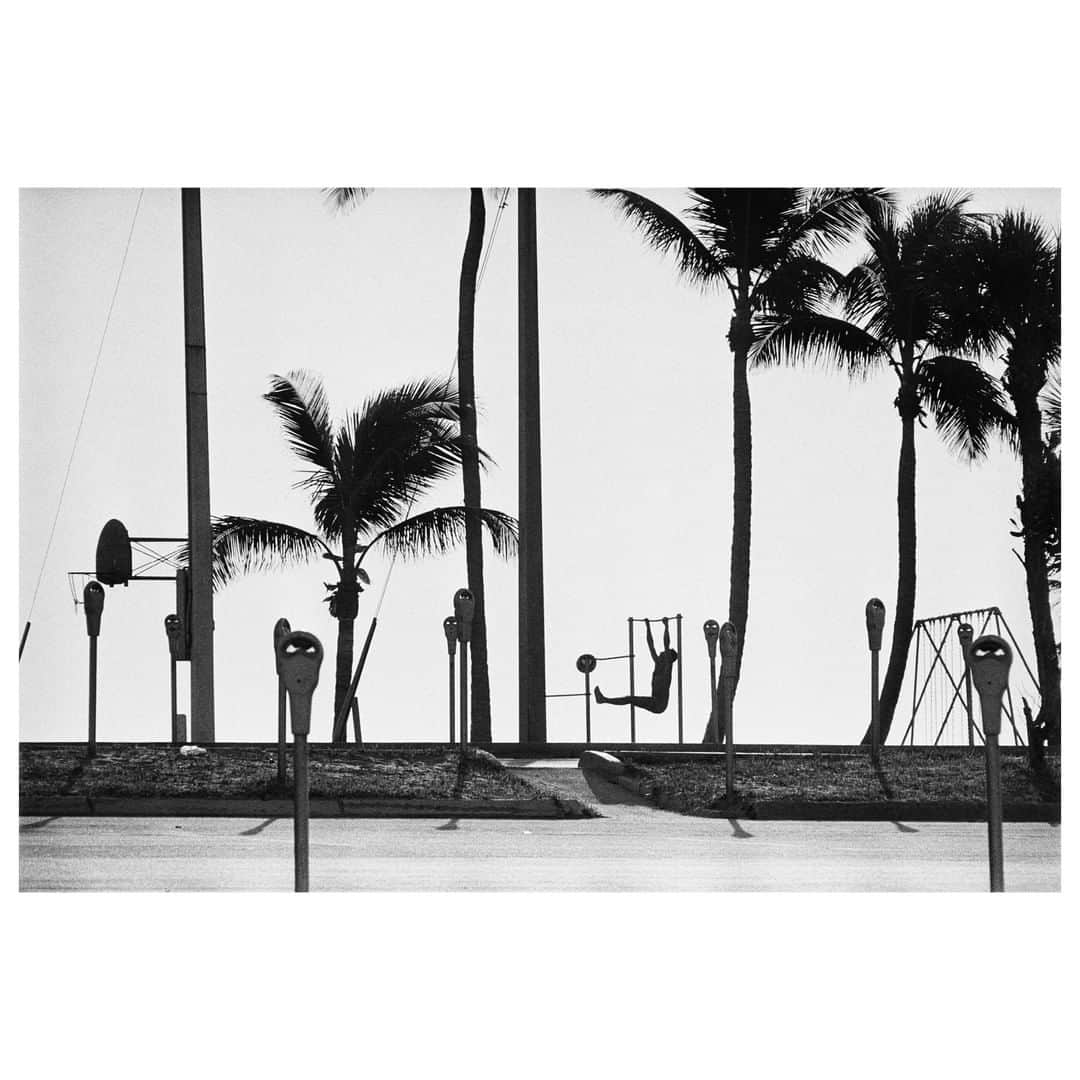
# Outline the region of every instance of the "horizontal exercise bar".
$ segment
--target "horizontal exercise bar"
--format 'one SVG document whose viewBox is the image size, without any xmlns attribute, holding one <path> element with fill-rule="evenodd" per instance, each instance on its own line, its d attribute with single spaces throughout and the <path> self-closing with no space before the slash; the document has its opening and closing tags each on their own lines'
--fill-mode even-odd
<svg viewBox="0 0 1080 1080">
<path fill-rule="evenodd" d="M 157 543 L 187 543 L 187 537 L 180 538 L 176 537 L 129 537 L 130 542 Z"/>
<path fill-rule="evenodd" d="M 545 694 L 545 698 L 559 698 L 581 696 L 590 696 L 582 692 L 577 692 L 573 693 L 549 693 Z"/>
<path fill-rule="evenodd" d="M 677 620 L 683 617 L 681 613 L 678 614 L 653 618 L 642 618 L 630 617 L 627 621 L 642 623 L 658 623 L 663 622 L 664 618 Z"/>
<path fill-rule="evenodd" d="M 631 654 L 620 654 L 618 655 L 603 657 L 596 657 L 594 658 L 597 662 L 630 658 Z"/>
</svg>

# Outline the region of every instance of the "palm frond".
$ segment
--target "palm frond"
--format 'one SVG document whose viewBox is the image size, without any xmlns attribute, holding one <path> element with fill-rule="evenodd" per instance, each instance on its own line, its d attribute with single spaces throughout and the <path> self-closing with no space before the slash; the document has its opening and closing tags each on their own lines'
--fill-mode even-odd
<svg viewBox="0 0 1080 1080">
<path fill-rule="evenodd" d="M 883 188 L 817 188 L 813 189 L 795 189 L 795 198 L 785 216 L 784 226 L 776 244 L 777 254 L 775 265 L 780 265 L 792 254 L 797 253 L 819 258 L 831 249 L 850 240 L 868 221 L 868 207 L 880 205 L 887 209 L 896 209 L 897 196 Z"/>
<path fill-rule="evenodd" d="M 372 189 L 363 187 L 323 188 L 326 203 L 333 209 L 340 212 L 353 209 L 368 197 Z"/>
<path fill-rule="evenodd" d="M 786 364 L 791 365 L 806 361 L 815 362 L 841 370 L 853 378 L 860 378 L 889 361 L 889 349 L 874 336 L 855 324 L 821 312 L 808 311 L 794 315 L 763 315 L 755 319 L 755 332 L 758 336 L 750 351 L 751 366 L 758 367 Z"/>
<path fill-rule="evenodd" d="M 625 218 L 641 231 L 649 245 L 663 254 L 674 252 L 679 273 L 703 288 L 716 285 L 722 278 L 722 268 L 698 235 L 676 215 L 644 196 L 625 189 L 593 189 L 591 193 L 594 197 L 614 202 Z"/>
<path fill-rule="evenodd" d="M 973 461 L 983 456 L 989 447 L 991 437 L 996 435 L 1016 449 L 1018 435 L 1014 417 L 1006 407 L 1004 394 L 998 381 L 976 363 L 956 356 L 942 355 L 924 359 L 916 370 L 920 398 L 928 407 L 938 429 L 947 443 L 959 454 Z"/>
<path fill-rule="evenodd" d="M 271 390 L 263 396 L 274 408 L 283 426 L 291 449 L 302 459 L 310 463 L 327 475 L 332 475 L 334 466 L 333 454 L 334 448 L 324 387 L 319 378 L 303 371 L 292 371 L 287 376 L 271 375 Z"/>
<path fill-rule="evenodd" d="M 212 522 L 212 581 L 215 589 L 220 589 L 236 577 L 244 574 L 306 563 L 330 550 L 320 537 L 305 530 L 284 523 L 239 516 L 215 517 Z M 178 557 L 184 564 L 189 561 L 189 553 L 186 547 Z"/>
<path fill-rule="evenodd" d="M 472 511 L 463 506 L 435 508 L 410 517 L 380 532 L 367 544 L 368 548 L 379 544 L 393 554 L 405 558 L 413 558 L 446 553 L 464 542 L 466 523 L 471 515 L 477 515 L 491 542 L 497 555 L 507 559 L 518 551 L 518 524 L 515 518 L 499 511 L 487 509 Z"/>
</svg>

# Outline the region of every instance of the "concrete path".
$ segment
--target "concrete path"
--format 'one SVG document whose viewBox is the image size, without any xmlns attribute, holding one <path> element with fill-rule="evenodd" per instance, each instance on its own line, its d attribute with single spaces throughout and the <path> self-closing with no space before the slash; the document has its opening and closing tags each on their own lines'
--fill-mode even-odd
<svg viewBox="0 0 1080 1080">
<path fill-rule="evenodd" d="M 988 891 L 986 825 L 967 823 L 740 822 L 686 817 L 628 803 L 605 804 L 605 818 L 561 821 L 431 820 L 316 820 L 311 823 L 311 890 L 602 891 Z M 26 890 L 290 890 L 292 886 L 292 823 L 289 819 L 25 818 L 20 821 L 20 888 Z M 1043 824 L 1005 824 L 1005 883 L 1008 891 L 1060 890 L 1060 828 Z"/>
</svg>

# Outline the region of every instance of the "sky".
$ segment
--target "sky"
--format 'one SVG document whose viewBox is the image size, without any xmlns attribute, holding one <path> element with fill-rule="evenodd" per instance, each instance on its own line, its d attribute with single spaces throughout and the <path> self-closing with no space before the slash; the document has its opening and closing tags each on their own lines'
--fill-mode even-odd
<svg viewBox="0 0 1080 1080">
<path fill-rule="evenodd" d="M 699 741 L 708 709 L 708 668 L 701 623 L 726 618 L 731 511 L 730 301 L 684 283 L 616 212 L 581 189 L 541 188 L 537 198 L 548 692 L 580 691 L 576 656 L 626 653 L 628 616 L 683 615 L 685 738 Z M 32 626 L 19 670 L 21 739 L 85 739 L 87 642 L 84 619 L 72 601 L 67 572 L 92 570 L 97 536 L 107 518 L 120 518 L 134 536 L 183 536 L 186 530 L 183 331 L 178 190 L 23 189 L 20 200 L 20 633 L 33 601 Z M 332 213 L 318 189 L 210 189 L 202 197 L 212 511 L 312 524 L 297 470 L 270 406 L 261 399 L 271 374 L 303 369 L 323 377 L 335 416 L 391 384 L 453 370 L 458 280 L 469 202 L 465 189 L 378 189 L 350 214 Z M 856 383 L 820 368 L 752 371 L 754 486 L 750 620 L 735 719 L 740 742 L 855 742 L 868 720 L 868 665 L 863 609 L 871 595 L 885 601 L 887 656 L 896 576 L 895 479 L 899 433 L 891 372 Z M 998 448 L 975 466 L 959 461 L 931 428 L 917 431 L 919 572 L 916 618 L 997 604 L 1034 668 L 1023 576 L 1009 531 L 1020 474 L 1018 459 Z M 357 625 L 358 642 L 387 588 L 359 698 L 365 740 L 422 741 L 446 738 L 446 656 L 441 624 L 465 578 L 464 549 L 444 557 L 396 564 L 373 552 Z M 317 564 L 235 581 L 215 596 L 216 731 L 218 740 L 272 740 L 277 727 L 271 628 L 281 616 L 321 637 L 328 655 L 314 702 L 313 738 L 329 735 L 336 628 L 322 601 L 328 566 Z M 149 582 L 107 590 L 99 650 L 98 738 L 120 740 L 169 738 L 169 662 L 163 620 L 175 608 L 172 584 Z M 482 480 L 485 505 L 517 514 L 516 201 L 512 194 L 493 238 L 497 202 L 488 190 L 489 259 L 476 301 L 476 367 L 480 442 L 496 463 Z M 494 738 L 517 739 L 517 566 L 495 558 L 485 551 Z M 990 212 L 1023 205 L 1060 228 L 1059 192 L 1054 189 L 978 189 L 971 206 Z M 584 739 L 581 698 L 548 702 L 550 741 Z M 628 710 L 593 707 L 594 741 L 626 741 Z M 676 740 L 675 695 L 663 716 L 637 715 L 640 741 Z M 593 679 L 608 695 L 627 692 L 626 661 L 602 664 Z M 42 563 L 84 402 L 87 409 L 47 560 Z M 890 741 L 900 738 L 911 711 L 911 664 Z M 460 502 L 459 478 L 441 486 L 425 506 Z M 685 205 L 678 188 L 647 191 L 673 210 Z M 130 229 L 130 247 L 103 344 L 102 333 Z M 651 667 L 638 660 L 637 686 L 647 686 Z M 181 711 L 187 712 L 186 665 L 181 665 Z M 906 204 L 932 189 L 901 189 Z M 852 247 L 835 255 L 839 265 L 858 257 Z"/>
</svg>

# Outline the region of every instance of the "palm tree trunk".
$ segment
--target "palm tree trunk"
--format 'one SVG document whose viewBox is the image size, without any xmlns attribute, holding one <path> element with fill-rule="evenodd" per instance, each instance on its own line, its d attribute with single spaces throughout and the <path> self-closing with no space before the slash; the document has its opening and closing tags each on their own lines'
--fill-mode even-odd
<svg viewBox="0 0 1080 1080">
<path fill-rule="evenodd" d="M 748 354 L 751 341 L 751 318 L 748 277 L 743 281 L 740 273 L 740 296 L 729 334 L 733 357 L 733 506 L 728 615 L 737 632 L 737 648 L 732 695 L 737 688 L 745 646 L 749 603 L 752 493 L 752 452 L 751 409 L 748 380 Z"/>
<path fill-rule="evenodd" d="M 358 609 L 358 595 L 355 566 L 356 538 L 351 514 L 347 509 L 343 512 L 342 559 L 334 608 L 338 622 L 334 704 L 331 740 L 336 743 L 347 743 L 347 710 L 343 709 L 351 683 L 354 646 L 354 627 Z M 337 722 L 339 715 L 343 720 Z"/>
<path fill-rule="evenodd" d="M 334 703 L 334 711 L 331 721 L 333 726 L 340 713 L 351 683 L 354 646 L 354 634 L 355 618 L 338 617 L 338 624 Z M 347 711 L 345 712 L 346 721 L 336 727 L 332 726 L 332 742 L 344 744 L 347 740 Z"/>
<path fill-rule="evenodd" d="M 464 502 L 467 509 L 479 511 L 482 505 L 477 433 L 474 363 L 475 294 L 485 226 L 485 209 L 482 188 L 472 188 L 470 194 L 470 218 L 460 277 L 458 340 L 458 371 L 463 447 L 462 463 Z M 472 631 L 471 718 L 470 739 L 476 742 L 491 742 L 491 715 L 484 593 L 482 533 L 479 514 L 470 514 L 466 521 L 466 554 L 468 586 L 475 599 L 475 611 Z"/>
<path fill-rule="evenodd" d="M 898 567 L 897 590 L 889 658 L 881 690 L 879 716 L 881 743 L 885 741 L 890 730 L 904 677 L 913 627 L 917 577 L 915 420 L 918 413 L 918 396 L 908 377 L 908 385 L 902 386 L 898 400 L 902 426 L 897 489 L 898 527 Z M 871 742 L 871 730 L 869 726 L 861 741 L 865 745 Z"/>
<path fill-rule="evenodd" d="M 1049 578 L 1047 567 L 1040 484 L 1042 472 L 1044 468 L 1041 418 L 1037 400 L 1026 400 L 1027 394 L 1020 400 L 1014 397 L 1020 434 L 1022 469 L 1022 500 L 1020 508 L 1026 582 L 1042 702 L 1035 725 L 1044 731 L 1049 745 L 1056 748 L 1060 746 L 1060 668 L 1051 613 Z"/>
</svg>

